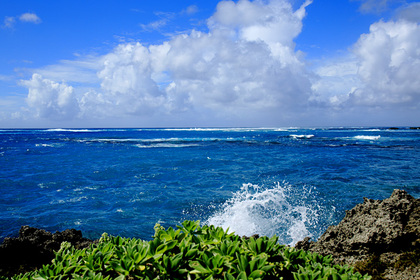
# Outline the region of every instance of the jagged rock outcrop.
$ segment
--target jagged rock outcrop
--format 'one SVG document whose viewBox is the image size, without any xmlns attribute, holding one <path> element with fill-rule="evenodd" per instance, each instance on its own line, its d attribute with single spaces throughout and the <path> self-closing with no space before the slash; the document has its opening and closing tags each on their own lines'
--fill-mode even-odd
<svg viewBox="0 0 420 280">
<path fill-rule="evenodd" d="M 7 276 L 11 276 L 17 273 L 29 271 L 39 268 L 44 264 L 50 263 L 54 256 L 54 251 L 57 251 L 63 241 L 67 241 L 77 248 L 84 248 L 89 246 L 93 241 L 83 237 L 82 232 L 74 229 L 68 229 L 62 232 L 57 232 L 53 234 L 42 229 L 39 229 L 27 226 L 22 226 L 19 232 L 19 237 L 15 238 L 6 238 L 0 246 L 0 275 Z"/>
<path fill-rule="evenodd" d="M 364 202 L 347 211 L 342 221 L 337 226 L 330 226 L 322 236 L 315 242 L 310 242 L 309 238 L 297 243 L 297 248 L 332 256 L 337 263 L 353 265 L 360 271 L 374 275 L 374 279 L 420 279 L 420 199 L 414 198 L 402 190 L 394 190 L 390 198 L 382 200 L 375 200 L 364 198 Z"/>
</svg>

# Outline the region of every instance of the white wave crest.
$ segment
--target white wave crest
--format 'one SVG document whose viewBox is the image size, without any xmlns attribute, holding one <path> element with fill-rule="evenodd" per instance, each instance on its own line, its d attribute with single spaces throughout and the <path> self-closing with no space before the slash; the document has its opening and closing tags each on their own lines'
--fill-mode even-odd
<svg viewBox="0 0 420 280">
<path fill-rule="evenodd" d="M 296 135 L 294 134 L 289 136 L 295 139 L 309 139 L 314 137 L 314 135 L 313 134 L 305 135 Z"/>
<path fill-rule="evenodd" d="M 55 147 L 58 145 L 54 144 L 50 144 L 42 143 L 40 144 L 35 144 L 36 147 Z"/>
<path fill-rule="evenodd" d="M 55 129 L 48 129 L 45 131 L 54 132 L 98 132 L 103 130 L 82 129 L 69 129 L 57 128 Z"/>
<path fill-rule="evenodd" d="M 262 188 L 257 185 L 249 184 L 244 184 L 238 192 L 234 193 L 232 198 L 224 203 L 222 210 L 209 218 L 205 223 L 221 227 L 239 235 L 251 236 L 254 234 L 269 236 L 278 235 L 280 243 L 292 245 L 308 236 L 312 237 L 311 231 L 309 233 L 308 227 L 318 223 L 318 215 L 315 207 L 307 206 L 301 200 L 296 203 L 292 185 L 285 183 L 281 184 L 277 183 L 273 188 Z M 309 190 L 300 192 L 306 192 L 305 195 L 311 195 Z"/>
<path fill-rule="evenodd" d="M 357 135 L 359 136 L 354 136 L 354 139 L 359 140 L 376 140 L 380 139 L 381 136 L 377 135 L 379 136 L 371 136 L 361 135 Z"/>
<path fill-rule="evenodd" d="M 200 146 L 197 144 L 181 144 L 163 143 L 156 143 L 158 144 L 154 144 L 146 145 L 138 144 L 134 145 L 135 147 L 142 148 L 180 148 L 189 147 Z"/>
</svg>

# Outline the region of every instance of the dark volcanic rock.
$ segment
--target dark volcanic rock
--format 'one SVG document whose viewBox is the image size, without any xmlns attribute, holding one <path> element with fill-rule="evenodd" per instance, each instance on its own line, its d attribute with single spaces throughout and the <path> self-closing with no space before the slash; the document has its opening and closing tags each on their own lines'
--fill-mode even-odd
<svg viewBox="0 0 420 280">
<path fill-rule="evenodd" d="M 373 200 L 364 198 L 364 202 L 347 211 L 342 221 L 337 226 L 330 226 L 317 242 L 310 242 L 308 238 L 298 243 L 295 247 L 326 255 L 332 255 L 336 262 L 354 265 L 362 272 L 376 274 L 374 279 L 420 279 L 419 255 L 420 249 L 420 199 L 415 199 L 402 190 L 394 190 L 390 198 L 382 200 Z"/>
<path fill-rule="evenodd" d="M 63 241 L 67 241 L 77 248 L 84 248 L 89 246 L 93 241 L 82 237 L 82 232 L 74 229 L 68 229 L 62 232 L 57 232 L 53 234 L 42 229 L 33 228 L 28 226 L 22 226 L 19 232 L 19 237 L 15 238 L 5 238 L 2 245 L 0 245 L 0 275 L 9 276 L 19 273 L 33 270 L 39 268 L 44 264 L 49 264 L 54 257 L 54 251 L 59 250 L 60 246 Z"/>
</svg>

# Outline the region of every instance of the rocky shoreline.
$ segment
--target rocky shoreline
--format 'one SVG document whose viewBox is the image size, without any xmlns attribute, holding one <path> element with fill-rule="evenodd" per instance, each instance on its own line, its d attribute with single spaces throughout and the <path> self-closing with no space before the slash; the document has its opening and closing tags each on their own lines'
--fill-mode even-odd
<svg viewBox="0 0 420 280">
<path fill-rule="evenodd" d="M 35 270 L 41 268 L 42 265 L 50 263 L 55 256 L 53 252 L 59 250 L 62 242 L 66 241 L 71 243 L 75 248 L 80 249 L 90 246 L 95 241 L 83 237 L 82 232 L 74 229 L 68 229 L 62 232 L 51 233 L 44 230 L 23 225 L 19 231 L 19 236 L 16 238 L 6 238 L 0 246 L 0 276 L 10 277 L 16 274 Z"/>
<path fill-rule="evenodd" d="M 420 199 L 416 199 L 402 190 L 394 190 L 390 198 L 382 200 L 375 200 L 364 198 L 364 202 L 347 211 L 345 216 L 338 225 L 330 226 L 322 236 L 315 242 L 310 242 L 309 237 L 295 245 L 297 248 L 325 255 L 332 255 L 335 263 L 348 264 L 355 267 L 359 272 L 372 274 L 374 279 L 420 279 Z"/>
<path fill-rule="evenodd" d="M 296 248 L 319 253 L 325 255 L 332 255 L 336 263 L 353 265 L 359 272 L 373 274 L 373 280 L 380 279 L 420 279 L 420 199 L 415 199 L 404 191 L 395 189 L 390 198 L 382 200 L 373 200 L 365 198 L 363 203 L 356 205 L 353 209 L 346 211 L 346 215 L 338 225 L 330 226 L 326 231 L 316 242 L 311 242 L 308 237 L 296 244 Z M 18 238 L 6 238 L 0 248 L 0 276 L 10 277 L 17 273 L 34 270 L 51 261 L 54 257 L 54 251 L 58 250 L 62 241 L 67 241 L 77 248 L 85 248 L 96 241 L 83 238 L 81 231 L 71 229 L 61 232 L 51 233 L 44 230 L 22 225 Z"/>
</svg>

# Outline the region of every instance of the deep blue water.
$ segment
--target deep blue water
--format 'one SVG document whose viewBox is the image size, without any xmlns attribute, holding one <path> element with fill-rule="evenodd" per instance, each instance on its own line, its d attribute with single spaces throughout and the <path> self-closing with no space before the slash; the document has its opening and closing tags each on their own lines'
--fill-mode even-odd
<svg viewBox="0 0 420 280">
<path fill-rule="evenodd" d="M 362 196 L 380 200 L 389 197 L 395 188 L 405 189 L 416 198 L 420 198 L 420 131 L 406 128 L 391 130 L 384 128 L 266 129 L 92 129 L 0 130 L 0 238 L 15 236 L 23 224 L 54 231 L 74 228 L 82 230 L 85 237 L 98 238 L 103 233 L 148 239 L 153 235 L 153 227 L 157 222 L 166 227 L 175 226 L 187 218 L 222 226 L 242 235 L 260 234 L 265 235 L 277 234 L 283 243 L 292 244 L 306 236 L 318 238 L 329 225 L 338 223 L 348 209 L 363 201 Z"/>
</svg>

